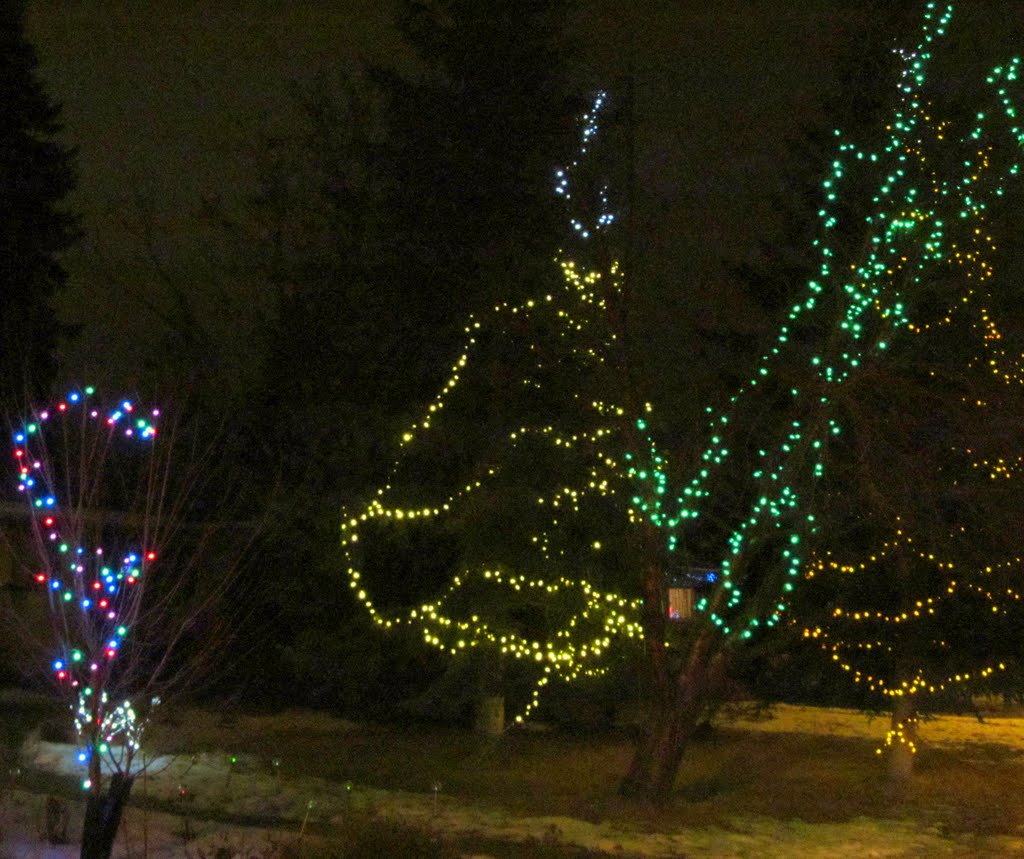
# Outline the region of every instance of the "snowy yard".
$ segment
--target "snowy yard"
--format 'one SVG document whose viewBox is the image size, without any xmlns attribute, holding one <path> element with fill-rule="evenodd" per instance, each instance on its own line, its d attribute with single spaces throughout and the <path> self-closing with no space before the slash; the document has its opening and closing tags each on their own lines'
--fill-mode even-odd
<svg viewBox="0 0 1024 859">
<path fill-rule="evenodd" d="M 116 857 L 220 859 L 269 857 L 338 856 L 352 826 L 383 833 L 393 826 L 421 833 L 420 845 L 434 845 L 436 856 L 541 856 L 569 855 L 729 857 L 862 857 L 1001 856 L 1024 855 L 1024 828 L 1009 826 L 1000 831 L 970 832 L 914 817 L 856 815 L 837 823 L 751 813 L 709 814 L 707 825 L 698 825 L 701 802 L 695 800 L 675 824 L 670 811 L 656 817 L 609 804 L 606 819 L 592 811 L 584 815 L 538 814 L 501 806 L 483 796 L 452 795 L 444 784 L 428 785 L 421 791 L 388 789 L 292 772 L 277 759 L 226 750 L 160 757 L 151 761 L 147 776 L 138 778 L 132 797 L 137 801 L 147 798 L 158 804 L 145 811 L 139 804 L 129 808 L 115 852 Z M 76 845 L 48 846 L 39 839 L 46 796 L 28 782 L 30 773 L 78 774 L 71 746 L 34 740 L 23 747 L 20 772 L 10 773 L 0 806 L 0 857 L 7 859 L 62 859 L 77 856 Z M 778 706 L 766 720 L 736 719 L 722 728 L 730 734 L 720 745 L 723 750 L 744 742 L 765 748 L 782 735 L 848 738 L 866 755 L 884 732 L 884 721 L 846 710 Z M 971 765 L 974 744 L 1001 763 L 1000 779 L 1018 777 L 1014 790 L 1024 783 L 1024 718 L 994 718 L 982 723 L 973 718 L 950 716 L 924 722 L 922 734 L 928 749 L 962 755 Z M 297 720 L 337 732 L 359 732 L 360 727 L 312 714 L 292 714 L 263 720 L 243 718 L 226 729 L 229 736 L 252 738 L 254 731 L 279 732 Z M 69 801 L 69 839 L 75 842 L 81 818 L 81 804 Z M 191 730 L 205 731 L 198 714 L 188 722 Z M 488 777 L 503 779 L 500 765 Z"/>
</svg>

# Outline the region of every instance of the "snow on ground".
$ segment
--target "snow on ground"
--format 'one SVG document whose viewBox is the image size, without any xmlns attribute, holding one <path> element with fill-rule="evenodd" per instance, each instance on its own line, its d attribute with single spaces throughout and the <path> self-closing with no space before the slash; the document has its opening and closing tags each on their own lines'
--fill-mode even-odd
<svg viewBox="0 0 1024 859">
<path fill-rule="evenodd" d="M 739 716 L 726 723 L 740 729 L 770 732 L 791 732 L 861 738 L 877 741 L 883 740 L 889 724 L 889 715 L 870 716 L 859 710 L 775 705 L 765 719 Z M 989 743 L 1024 749 L 1024 718 L 996 715 L 986 716 L 982 722 L 975 716 L 942 715 L 922 719 L 919 731 L 921 743 L 937 745 L 961 745 L 979 743 Z"/>
<path fill-rule="evenodd" d="M 909 821 L 860 819 L 840 824 L 815 824 L 759 818 L 736 819 L 728 828 L 686 828 L 654 833 L 621 824 L 596 824 L 565 817 L 518 817 L 499 810 L 455 802 L 442 794 L 417 794 L 336 784 L 313 778 L 280 778 L 265 763 L 218 754 L 156 758 L 136 781 L 133 795 L 160 798 L 181 810 L 179 815 L 128 809 L 115 853 L 116 859 L 210 859 L 230 856 L 242 859 L 271 859 L 299 839 L 313 841 L 303 822 L 320 830 L 341 827 L 348 815 L 368 816 L 452 835 L 458 834 L 511 842 L 539 841 L 570 845 L 622 857 L 832 857 L 981 857 L 1024 856 L 1024 837 L 952 837 Z M 41 840 L 44 796 L 17 789 L 17 784 L 0 796 L 0 859 L 68 859 L 76 856 L 83 809 L 80 803 L 69 808 L 69 845 L 47 846 Z M 855 711 L 778 706 L 767 719 L 735 718 L 729 724 L 743 730 L 819 733 L 879 739 L 887 722 Z M 923 723 L 924 740 L 934 744 L 993 743 L 1024 748 L 1024 718 L 992 718 L 983 723 L 971 717 L 946 716 Z M 72 746 L 32 740 L 23 750 L 23 767 L 61 773 L 80 773 Z M 287 830 L 225 823 L 205 818 L 280 822 Z"/>
<path fill-rule="evenodd" d="M 187 840 L 184 819 L 175 815 L 149 812 L 130 807 L 126 812 L 114 851 L 115 859 L 219 859 L 275 859 L 282 845 L 296 842 L 297 833 L 276 832 L 266 828 L 230 826 L 208 821 L 191 821 Z M 7 793 L 0 804 L 0 858 L 5 859 L 78 859 L 83 805 L 78 803 L 69 809 L 68 844 L 46 845 L 42 830 L 44 797 L 15 789 Z M 218 848 L 228 848 L 228 854 L 218 853 Z"/>
</svg>

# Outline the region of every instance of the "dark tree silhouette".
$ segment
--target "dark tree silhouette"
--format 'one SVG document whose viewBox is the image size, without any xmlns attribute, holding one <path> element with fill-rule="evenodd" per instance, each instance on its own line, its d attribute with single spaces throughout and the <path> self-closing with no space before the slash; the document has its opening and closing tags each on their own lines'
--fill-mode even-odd
<svg viewBox="0 0 1024 859">
<path fill-rule="evenodd" d="M 50 100 L 37 76 L 37 54 L 24 37 L 25 0 L 5 0 L 0 6 L 0 209 L 0 400 L 12 414 L 24 405 L 25 396 L 41 397 L 54 380 L 57 346 L 62 332 L 54 308 L 54 298 L 67 279 L 60 257 L 78 238 L 77 219 L 63 207 L 63 201 L 74 186 L 73 151 L 58 142 L 60 107 Z"/>
</svg>

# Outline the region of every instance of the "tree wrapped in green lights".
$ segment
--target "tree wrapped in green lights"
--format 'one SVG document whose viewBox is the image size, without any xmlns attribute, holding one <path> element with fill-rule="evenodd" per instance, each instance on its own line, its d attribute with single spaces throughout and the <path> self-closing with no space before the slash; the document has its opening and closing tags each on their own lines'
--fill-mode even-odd
<svg viewBox="0 0 1024 859">
<path fill-rule="evenodd" d="M 634 510 L 630 460 L 644 444 L 623 378 L 624 277 L 604 238 L 615 222 L 604 183 L 583 179 L 599 135 L 598 118 L 606 97 L 601 93 L 586 116 L 578 160 L 557 175 L 556 190 L 570 206 L 571 239 L 581 253 L 560 251 L 555 260 L 561 286 L 523 301 L 498 303 L 488 314 L 468 320 L 465 344 L 440 392 L 404 435 L 389 479 L 364 506 L 344 512 L 342 539 L 352 591 L 381 628 L 414 627 L 426 643 L 456 658 L 480 651 L 529 673 L 533 689 L 515 717 L 519 722 L 537 707 L 540 690 L 554 678 L 567 681 L 601 672 L 616 641 L 639 641 L 641 601 L 627 570 L 637 563 L 637 547 L 650 527 Z M 390 607 L 373 598 L 390 565 Z M 647 562 L 660 567 L 660 544 L 648 539 Z M 389 548 L 404 541 L 414 549 L 402 557 Z"/>
<path fill-rule="evenodd" d="M 780 626 L 790 616 L 793 596 L 810 560 L 810 547 L 824 538 L 818 503 L 828 487 L 826 476 L 842 455 L 846 394 L 857 381 L 920 346 L 912 335 L 931 314 L 931 307 L 958 307 L 975 299 L 975 279 L 961 276 L 960 264 L 979 260 L 988 242 L 983 219 L 1019 171 L 1017 159 L 1024 132 L 1016 123 L 1015 89 L 1021 64 L 1015 59 L 989 73 L 984 108 L 973 114 L 969 125 L 953 128 L 936 116 L 928 73 L 937 61 L 933 54 L 950 24 L 953 7 L 928 3 L 917 48 L 902 52 L 897 105 L 873 145 L 859 146 L 836 132 L 837 148 L 822 187 L 818 272 L 791 306 L 775 340 L 749 378 L 721 410 L 710 410 L 710 433 L 692 478 L 676 494 L 662 496 L 653 504 L 638 495 L 637 512 L 665 531 L 670 547 L 696 557 L 720 556 L 720 579 L 699 605 L 700 618 L 684 657 L 672 671 L 661 671 L 649 723 L 622 788 L 627 794 L 663 795 L 671 789 L 688 739 L 707 700 L 719 690 L 731 659 L 746 643 Z M 665 480 L 664 470 L 656 462 L 634 467 L 634 476 L 647 482 Z M 646 628 L 646 639 L 663 639 L 658 628 Z M 644 592 L 653 592 L 659 583 L 650 581 Z"/>
</svg>

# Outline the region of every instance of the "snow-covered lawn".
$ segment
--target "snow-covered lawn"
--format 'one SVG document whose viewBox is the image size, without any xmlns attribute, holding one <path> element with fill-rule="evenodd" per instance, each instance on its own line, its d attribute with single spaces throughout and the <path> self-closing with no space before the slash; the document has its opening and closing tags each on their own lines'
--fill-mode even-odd
<svg viewBox="0 0 1024 859">
<path fill-rule="evenodd" d="M 871 717 L 860 711 L 835 708 L 804 707 L 780 704 L 771 707 L 770 718 L 763 720 L 740 716 L 730 720 L 732 725 L 743 729 L 767 732 L 787 732 L 862 738 L 877 742 L 883 738 L 888 727 L 888 716 Z M 921 738 L 924 743 L 936 746 L 959 746 L 976 743 L 989 743 L 1024 750 L 1024 717 L 986 716 L 982 722 L 975 716 L 944 715 L 925 719 L 921 724 Z"/>
<path fill-rule="evenodd" d="M 216 859 L 339 855 L 324 844 L 354 820 L 378 826 L 407 826 L 435 834 L 444 844 L 500 842 L 513 846 L 492 848 L 501 856 L 516 856 L 515 844 L 546 846 L 548 857 L 557 844 L 619 856 L 668 857 L 841 857 L 1024 856 L 1024 832 L 983 835 L 947 832 L 943 827 L 901 819 L 856 818 L 839 823 L 814 823 L 740 814 L 707 826 L 661 826 L 654 832 L 639 814 L 634 822 L 618 814 L 614 822 L 594 822 L 566 816 L 533 816 L 513 813 L 496 806 L 447 796 L 443 789 L 419 793 L 372 788 L 295 774 L 281 775 L 273 761 L 221 752 L 156 758 L 136 783 L 133 797 L 160 800 L 162 812 L 133 807 L 128 810 L 114 856 L 157 859 Z M 14 774 L 0 797 L 0 858 L 5 859 L 62 859 L 77 856 L 77 846 L 46 846 L 40 838 L 45 797 L 21 788 Z M 739 717 L 729 722 L 732 729 L 751 734 L 785 732 L 878 740 L 885 730 L 885 720 L 846 710 L 782 706 L 762 721 Z M 982 743 L 1006 747 L 1008 754 L 1024 748 L 1024 718 L 992 718 L 983 723 L 973 718 L 946 716 L 923 723 L 923 741 L 935 747 Z M 35 740 L 24 746 L 21 763 L 24 772 L 79 773 L 71 746 Z M 69 838 L 76 841 L 82 817 L 81 804 L 69 803 Z M 235 730 L 259 730 L 259 719 L 235 726 Z M 488 855 L 467 847 L 465 855 Z"/>
</svg>

